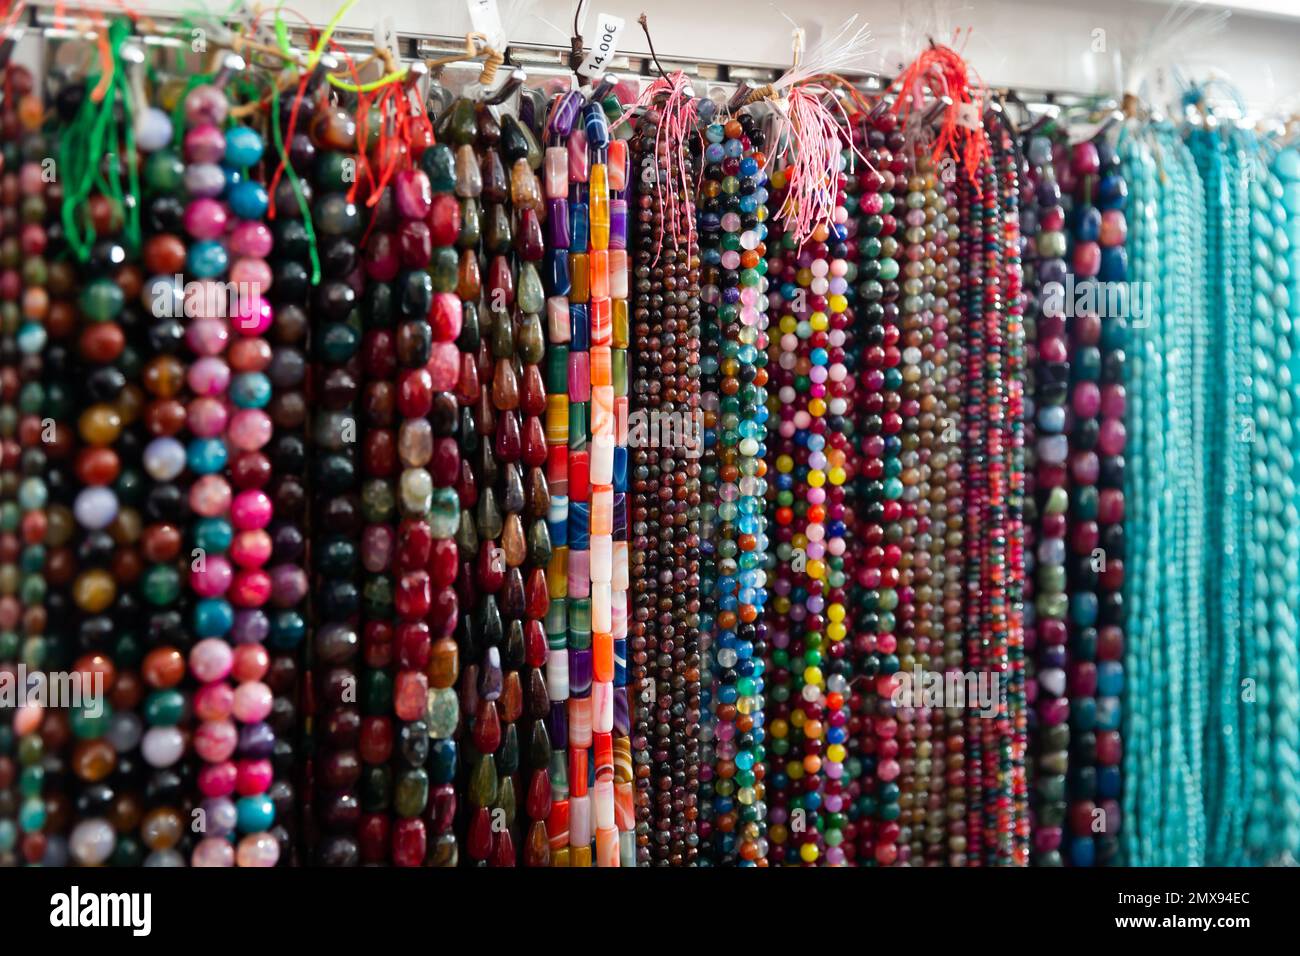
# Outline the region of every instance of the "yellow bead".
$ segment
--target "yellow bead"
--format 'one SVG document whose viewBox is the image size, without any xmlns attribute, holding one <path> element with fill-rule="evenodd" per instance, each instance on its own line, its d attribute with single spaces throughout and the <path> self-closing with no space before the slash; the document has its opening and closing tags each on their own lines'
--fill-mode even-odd
<svg viewBox="0 0 1300 956">
<path fill-rule="evenodd" d="M 73 598 L 78 607 L 90 614 L 99 614 L 112 605 L 116 595 L 116 586 L 113 577 L 104 569 L 88 570 L 79 575 L 74 583 Z"/>
<path fill-rule="evenodd" d="M 801 709 L 797 709 L 792 711 L 790 718 L 790 723 L 796 728 L 802 728 L 802 727 L 807 719 L 806 713 Z"/>
<path fill-rule="evenodd" d="M 837 763 L 842 763 L 846 755 L 846 748 L 841 744 L 832 744 L 827 747 L 826 755 L 828 760 Z"/>
<path fill-rule="evenodd" d="M 789 731 L 789 725 L 785 720 L 777 719 L 770 724 L 769 729 L 772 736 L 778 739 L 782 739 L 786 737 Z"/>
<path fill-rule="evenodd" d="M 834 603 L 829 606 L 827 613 L 828 619 L 834 622 L 838 622 L 843 620 L 845 616 L 845 610 L 842 604 Z"/>
<path fill-rule="evenodd" d="M 811 666 L 806 668 L 803 673 L 805 684 L 815 685 L 820 686 L 822 681 L 822 673 L 818 667 Z"/>
<path fill-rule="evenodd" d="M 78 424 L 79 433 L 86 443 L 94 446 L 103 447 L 113 444 L 120 435 L 123 423 L 121 414 L 115 407 L 101 403 L 87 408 L 80 417 Z"/>
<path fill-rule="evenodd" d="M 807 562 L 806 572 L 809 577 L 820 581 L 825 575 L 825 567 L 823 562 L 819 559 L 812 559 Z"/>
<path fill-rule="evenodd" d="M 843 313 L 846 309 L 848 305 L 847 298 L 840 294 L 834 294 L 828 297 L 828 304 L 831 310 L 836 313 Z"/>
<path fill-rule="evenodd" d="M 821 311 L 815 311 L 809 318 L 809 323 L 814 331 L 825 331 L 829 326 L 829 320 L 827 315 Z"/>
<path fill-rule="evenodd" d="M 846 473 L 844 469 L 839 467 L 834 467 L 829 470 L 828 475 L 831 484 L 837 486 L 842 485 L 846 479 Z"/>
<path fill-rule="evenodd" d="M 845 627 L 842 623 L 834 622 L 830 622 L 827 626 L 827 635 L 830 640 L 837 642 L 843 640 L 846 635 L 847 631 Z"/>
<path fill-rule="evenodd" d="M 812 843 L 805 843 L 800 846 L 800 856 L 803 861 L 807 863 L 814 863 L 818 859 L 819 853 L 817 847 Z"/>
<path fill-rule="evenodd" d="M 826 411 L 826 403 L 824 399 L 818 398 L 809 399 L 807 411 L 814 417 L 823 417 Z"/>
<path fill-rule="evenodd" d="M 807 479 L 808 485 L 814 488 L 821 488 L 825 483 L 825 473 L 817 469 L 813 469 L 808 472 Z"/>
<path fill-rule="evenodd" d="M 788 455 L 779 455 L 776 464 L 778 472 L 783 473 L 788 473 L 792 472 L 794 466 L 794 462 L 792 457 Z"/>
<path fill-rule="evenodd" d="M 780 319 L 779 327 L 782 334 L 792 334 L 796 331 L 798 323 L 796 318 L 792 315 L 785 315 Z"/>
</svg>

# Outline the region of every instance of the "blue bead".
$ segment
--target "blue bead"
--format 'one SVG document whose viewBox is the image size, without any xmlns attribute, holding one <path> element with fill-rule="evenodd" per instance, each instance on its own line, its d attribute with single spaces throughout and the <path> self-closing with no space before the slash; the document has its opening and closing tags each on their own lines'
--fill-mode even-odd
<svg viewBox="0 0 1300 956">
<path fill-rule="evenodd" d="M 264 217 L 268 207 L 268 192 L 262 184 L 250 180 L 238 184 L 228 189 L 227 196 L 232 212 L 241 219 L 256 220 Z"/>
<path fill-rule="evenodd" d="M 1123 687 L 1123 668 L 1121 663 L 1117 661 L 1106 661 L 1099 664 L 1097 670 L 1098 681 L 1097 686 L 1097 695 L 1103 697 L 1117 697 L 1121 694 Z"/>
<path fill-rule="evenodd" d="M 246 126 L 235 126 L 226 131 L 225 138 L 226 144 L 224 162 L 229 166 L 240 168 L 250 167 L 259 161 L 264 151 L 263 139 L 255 130 Z"/>
<path fill-rule="evenodd" d="M 214 240 L 200 240 L 190 245 L 186 257 L 186 269 L 191 278 L 201 279 L 206 278 L 216 278 L 224 274 L 228 266 L 228 254 L 223 244 Z"/>
<path fill-rule="evenodd" d="M 269 829 L 273 823 L 275 818 L 274 803 L 264 795 L 242 797 L 236 802 L 237 814 L 237 829 L 243 833 L 257 833 Z"/>
<path fill-rule="evenodd" d="M 263 408 L 269 403 L 272 391 L 270 381 L 264 373 L 258 372 L 236 374 L 232 379 L 229 392 L 232 403 L 241 408 Z"/>
<path fill-rule="evenodd" d="M 229 455 L 224 441 L 219 438 L 196 438 L 191 440 L 187 447 L 187 463 L 190 470 L 200 475 L 218 474 L 225 466 Z"/>
<path fill-rule="evenodd" d="M 1095 865 L 1095 847 L 1093 839 L 1087 836 L 1073 837 L 1070 842 L 1070 860 L 1075 866 L 1088 867 Z"/>
<path fill-rule="evenodd" d="M 200 638 L 225 636 L 233 626 L 234 618 L 233 609 L 229 602 L 222 599 L 208 598 L 196 602 L 193 612 L 193 625 L 196 636 Z"/>
</svg>

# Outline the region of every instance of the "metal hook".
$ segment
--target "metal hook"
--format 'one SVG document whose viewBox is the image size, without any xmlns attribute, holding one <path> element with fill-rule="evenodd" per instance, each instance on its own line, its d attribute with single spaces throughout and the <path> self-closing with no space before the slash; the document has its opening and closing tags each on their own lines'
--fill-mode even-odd
<svg viewBox="0 0 1300 956">
<path fill-rule="evenodd" d="M 18 42 L 25 36 L 25 26 L 18 25 L 8 32 L 4 39 L 0 44 L 0 70 L 7 67 Z"/>
<path fill-rule="evenodd" d="M 218 88 L 224 88 L 234 73 L 245 71 L 247 64 L 243 57 L 237 53 L 231 52 L 222 56 L 219 68 L 216 75 L 212 81 L 212 85 Z"/>
<path fill-rule="evenodd" d="M 1095 132 L 1088 138 L 1093 141 L 1103 136 L 1118 123 L 1122 122 L 1125 118 L 1124 113 L 1120 110 L 1116 109 L 1111 111 L 1107 118 L 1103 121 Z"/>
<path fill-rule="evenodd" d="M 615 74 L 607 73 L 602 75 L 599 79 L 593 86 L 591 94 L 588 98 L 587 102 L 602 102 L 605 98 L 618 82 L 618 78 Z"/>
<path fill-rule="evenodd" d="M 485 97 L 483 102 L 488 105 L 499 105 L 509 99 L 523 84 L 527 78 L 527 72 L 522 68 L 516 68 L 510 74 L 506 82 L 501 88 Z"/>
<path fill-rule="evenodd" d="M 922 124 L 927 125 L 933 122 L 937 119 L 953 106 L 953 101 L 947 94 L 939 97 L 936 101 L 922 116 Z"/>
</svg>

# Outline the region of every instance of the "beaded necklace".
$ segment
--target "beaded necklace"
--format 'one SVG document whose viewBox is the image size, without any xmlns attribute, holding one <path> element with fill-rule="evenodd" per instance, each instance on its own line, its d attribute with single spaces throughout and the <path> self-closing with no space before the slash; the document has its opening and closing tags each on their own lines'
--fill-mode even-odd
<svg viewBox="0 0 1300 956">
<path fill-rule="evenodd" d="M 841 170 L 834 186 L 834 221 L 816 225 L 808 242 L 798 249 L 792 231 L 782 234 L 777 272 L 770 281 L 781 280 L 779 305 L 787 306 L 773 354 L 781 373 L 769 407 L 782 416 L 776 446 L 778 544 L 774 612 L 783 616 L 773 642 L 783 653 L 777 664 L 793 671 L 788 692 L 780 694 L 782 724 L 772 728 L 774 737 L 785 737 L 792 726 L 802 738 L 797 757 L 786 762 L 785 775 L 801 791 L 797 806 L 789 806 L 790 832 L 803 865 L 813 865 L 824 856 L 830 865 L 843 865 L 840 779 L 846 754 L 848 714 L 844 704 L 848 681 L 830 665 L 845 652 L 843 485 L 848 473 L 843 335 L 848 324 L 844 251 L 846 209 L 841 204 L 846 178 Z M 779 190 L 788 184 L 785 169 L 772 175 L 772 185 Z M 827 805 L 824 788 L 832 798 Z"/>
<path fill-rule="evenodd" d="M 1294 223 L 1300 220 L 1300 155 L 1293 145 L 1279 151 L 1271 166 L 1281 185 L 1280 196 L 1274 194 L 1274 224 L 1279 257 L 1289 268 L 1286 280 L 1280 284 L 1279 292 L 1285 292 L 1285 310 L 1290 319 L 1290 333 L 1284 337 L 1289 353 L 1287 360 L 1278 364 L 1290 377 L 1290 388 L 1280 388 L 1279 407 L 1282 416 L 1280 430 L 1284 439 L 1300 398 L 1294 395 L 1297 379 L 1296 359 L 1300 336 L 1300 239 Z M 1272 772 L 1281 792 L 1294 794 L 1300 784 L 1300 765 L 1296 763 L 1300 745 L 1300 723 L 1297 713 L 1300 691 L 1298 685 L 1297 659 L 1300 649 L 1294 641 L 1281 640 L 1274 643 L 1273 658 Z M 1294 800 L 1275 803 L 1273 833 L 1280 833 L 1281 852 L 1295 857 L 1300 855 L 1300 806 Z M 1286 444 L 1291 460 L 1290 474 L 1282 480 L 1283 508 L 1292 508 L 1296 494 L 1286 495 L 1288 479 L 1293 492 L 1300 477 L 1300 451 L 1295 425 L 1291 424 L 1291 440 Z M 1284 608 L 1294 608 L 1300 598 L 1294 583 L 1290 582 L 1284 591 Z M 1278 219 L 1278 204 L 1285 219 L 1285 227 Z M 1286 410 L 1286 398 L 1291 400 L 1291 415 Z"/>
<path fill-rule="evenodd" d="M 16 74 L 7 67 L 3 73 L 3 100 L 0 104 L 0 127 L 4 134 L 4 148 L 0 155 L 0 371 L 0 663 L 8 680 L 17 679 L 16 662 L 22 659 L 19 630 L 26 604 L 19 593 L 19 505 L 16 500 L 20 479 L 20 450 L 17 437 L 18 411 L 16 405 L 20 384 L 15 341 L 23 282 L 16 268 L 21 263 L 17 240 L 18 212 L 18 134 Z M 39 712 L 20 718 L 15 710 L 7 706 L 0 722 L 0 866 L 18 865 L 19 822 L 18 817 L 18 739 L 29 734 L 33 715 L 39 724 Z M 30 90 L 30 75 L 25 76 L 25 84 Z"/>
<path fill-rule="evenodd" d="M 262 256 L 269 252 L 268 237 L 259 222 L 269 202 L 265 188 L 243 174 L 261 159 L 261 137 L 244 126 L 221 132 L 229 108 L 225 94 L 217 85 L 200 85 L 187 94 L 185 143 L 191 198 L 183 223 L 194 241 L 186 253 L 185 274 L 202 285 L 204 298 L 186 328 L 186 341 L 194 357 L 186 376 L 192 397 L 187 409 L 187 460 L 194 479 L 187 498 L 203 543 L 196 545 L 188 580 L 195 599 L 193 625 L 196 642 L 189 652 L 190 672 L 202 685 L 198 691 L 225 715 L 207 717 L 195 733 L 195 750 L 207 765 L 200 770 L 199 786 L 205 797 L 220 800 L 236 792 L 234 830 L 239 835 L 237 849 L 220 836 L 207 836 L 196 845 L 191 861 L 197 865 L 273 866 L 278 858 L 279 844 L 268 831 L 274 820 L 274 803 L 265 795 L 271 784 L 274 733 L 266 722 L 274 696 L 263 680 L 270 659 L 262 645 L 267 622 L 259 607 L 269 598 L 270 578 L 260 567 L 269 558 L 271 502 L 258 485 L 260 449 L 270 440 L 272 425 L 262 406 L 269 398 L 270 384 L 263 374 L 271 349 L 260 336 L 270 325 L 273 313 L 260 292 L 269 285 L 270 271 Z M 230 286 L 239 290 L 233 310 L 215 308 L 211 292 L 228 273 Z M 209 167 L 219 170 L 222 189 L 205 185 Z"/>
<path fill-rule="evenodd" d="M 767 206 L 761 135 L 749 113 L 723 124 L 713 123 L 706 128 L 704 209 L 701 219 L 704 306 L 718 388 L 710 433 L 717 460 L 717 506 L 708 510 L 718 527 L 704 531 L 716 544 L 711 621 L 700 629 L 709 632 L 714 686 L 709 690 L 713 709 L 712 824 L 715 829 L 712 863 L 763 865 L 764 854 L 763 660 L 755 657 L 755 644 L 766 593 L 766 523 L 761 502 L 766 496 L 764 452 L 767 412 L 765 253 Z"/>
<path fill-rule="evenodd" d="M 674 176 L 676 158 L 666 142 L 672 120 L 665 112 L 680 99 L 680 91 L 665 89 L 654 93 L 638 120 L 630 145 L 636 209 L 632 249 L 635 279 L 630 306 L 634 331 L 632 412 L 637 419 L 629 439 L 631 459 L 631 608 L 628 685 L 636 696 L 631 741 L 635 769 L 636 865 L 682 864 L 685 819 L 674 821 L 673 772 L 670 760 L 671 729 L 662 711 L 672 710 L 672 696 L 687 689 L 673 686 L 673 650 L 695 630 L 710 630 L 709 612 L 702 610 L 702 465 L 713 423 L 712 410 L 701 411 L 701 386 L 707 375 L 701 353 L 701 253 L 689 235 L 688 218 L 695 214 L 694 176 Z M 701 838 L 713 836 L 712 764 L 703 767 Z M 700 216 L 707 217 L 705 196 L 701 195 Z M 664 235 L 678 236 L 677 242 L 662 242 Z M 712 180 L 704 179 L 701 187 L 707 194 Z"/>
<path fill-rule="evenodd" d="M 277 214 L 270 225 L 272 283 L 269 291 L 274 317 L 269 333 L 273 353 L 266 371 L 272 391 L 267 410 L 275 429 L 266 453 L 270 473 L 266 486 L 274 517 L 269 527 L 272 592 L 267 643 L 272 655 L 267 680 L 275 693 L 272 714 L 276 735 L 274 755 L 275 777 L 270 794 L 277 810 L 274 831 L 281 843 L 280 865 L 299 864 L 298 837 L 301 806 L 310 804 L 310 794 L 301 790 L 295 762 L 300 758 L 302 645 L 307 633 L 307 603 L 310 585 L 306 569 L 308 502 L 305 428 L 308 417 L 305 389 L 308 371 L 306 306 L 311 288 L 312 238 L 302 212 L 310 206 L 310 185 L 299 177 L 308 173 L 316 151 L 309 136 L 299 131 L 285 147 L 278 98 L 273 103 L 270 132 L 288 172 L 277 185 L 272 199 Z"/>
<path fill-rule="evenodd" d="M 351 115 L 322 96 L 308 96 L 288 111 L 309 131 L 315 150 L 313 225 L 319 246 L 321 281 L 315 288 L 310 309 L 316 322 L 311 338 L 313 365 L 308 397 L 316 407 L 310 428 L 313 465 L 308 477 L 317 507 L 312 515 L 310 557 L 314 572 L 312 611 L 314 634 L 307 661 L 314 684 L 312 726 L 315 756 L 308 773 L 321 834 L 315 838 L 314 856 L 320 865 L 353 867 L 361 862 L 358 827 L 362 813 L 358 790 L 362 770 L 359 747 L 365 686 L 359 686 L 356 659 L 363 643 L 357 627 L 361 601 L 357 577 L 362 519 L 357 492 L 358 464 L 356 459 L 360 332 L 352 320 L 358 293 L 355 284 L 356 240 L 361 230 L 361 213 L 349 196 L 343 173 L 355 160 L 347 154 L 357 147 L 357 127 Z"/>
<path fill-rule="evenodd" d="M 1066 409 L 1069 356 L 1065 336 L 1065 316 L 1047 300 L 1054 283 L 1063 283 L 1067 272 L 1065 222 L 1050 137 L 1040 135 L 1031 137 L 1026 153 L 1030 173 L 1023 182 L 1021 224 L 1026 236 L 1026 334 L 1032 345 L 1028 381 L 1030 400 L 1026 402 L 1026 426 L 1032 422 L 1033 441 L 1028 440 L 1027 529 L 1033 535 L 1026 543 L 1026 635 L 1034 666 L 1032 692 L 1037 699 L 1031 723 L 1035 772 L 1031 805 L 1035 830 L 1034 865 L 1058 865 L 1066 812 L 1065 792 L 1069 737 L 1069 699 L 1066 689 L 1066 539 L 1068 511 Z"/>
<path fill-rule="evenodd" d="M 1252 781 L 1243 769 L 1243 755 L 1251 745 L 1245 725 L 1253 706 L 1242 701 L 1242 666 L 1249 652 L 1243 645 L 1243 632 L 1253 641 L 1252 607 L 1245 599 L 1249 581 L 1245 513 L 1250 501 L 1248 461 L 1254 435 L 1253 398 L 1248 389 L 1249 357 L 1246 349 L 1235 349 L 1221 374 L 1205 379 L 1206 409 L 1202 447 L 1207 460 L 1208 502 L 1223 502 L 1209 512 L 1209 562 L 1207 566 L 1209 657 L 1216 675 L 1216 689 L 1208 695 L 1207 726 L 1212 732 L 1206 743 L 1205 796 L 1208 831 L 1207 865 L 1232 865 L 1243 849 L 1243 819 Z M 1243 285 L 1250 273 L 1243 269 L 1249 210 L 1244 171 L 1244 151 L 1236 136 L 1206 127 L 1190 130 L 1187 139 L 1204 184 L 1207 210 L 1206 269 L 1211 307 L 1229 341 L 1249 341 L 1249 321 L 1242 311 L 1251 297 Z"/>
<path fill-rule="evenodd" d="M 1296 500 L 1293 419 L 1296 409 L 1295 380 L 1290 376 L 1289 301 L 1287 288 L 1289 240 L 1283 229 L 1287 219 L 1279 180 L 1266 166 L 1265 144 L 1256 144 L 1257 154 L 1246 158 L 1249 175 L 1253 358 L 1251 363 L 1256 435 L 1250 450 L 1253 491 L 1252 528 L 1247 540 L 1255 570 L 1254 634 L 1248 635 L 1257 655 L 1246 673 L 1258 674 L 1254 706 L 1247 709 L 1254 722 L 1253 747 L 1243 755 L 1262 784 L 1254 788 L 1245 828 L 1249 858 L 1263 862 L 1294 844 L 1276 842 L 1275 834 L 1285 834 L 1287 791 L 1276 786 L 1288 773 L 1273 762 L 1279 735 L 1285 747 L 1293 736 L 1287 723 L 1296 701 L 1282 698 L 1294 692 L 1291 673 L 1297 642 L 1293 640 L 1295 604 L 1286 602 L 1295 595 L 1294 575 L 1284 570 L 1300 562 L 1294 542 L 1288 544 L 1287 533 Z"/>
<path fill-rule="evenodd" d="M 906 295 L 898 261 L 906 256 L 898 230 L 917 227 L 917 216 L 896 216 L 900 202 L 909 210 L 906 169 L 894 172 L 896 154 L 882 145 L 884 131 L 894 129 L 893 116 L 875 121 L 877 139 L 868 159 L 880 173 L 872 183 L 879 191 L 863 195 L 859 208 L 868 215 L 859 227 L 868 247 L 862 264 L 857 339 L 861 346 L 860 394 L 855 403 L 860 460 L 856 475 L 857 544 L 866 549 L 857 565 L 853 628 L 862 653 L 855 668 L 867 687 L 858 741 L 865 767 L 861 787 L 868 809 L 857 848 L 863 864 L 891 865 L 898 862 L 902 787 L 910 782 L 905 772 L 913 767 L 900 736 L 911 742 L 910 706 L 897 707 L 890 693 L 902 663 L 898 639 L 911 608 L 900 604 L 903 573 L 902 429 L 901 310 L 907 304 L 914 313 L 921 306 L 921 278 L 913 274 Z"/>
<path fill-rule="evenodd" d="M 40 164 L 46 142 L 40 130 L 44 107 L 28 71 L 13 66 L 5 74 L 5 112 L 0 118 L 7 141 L 17 146 L 4 157 L 5 180 L 0 185 L 5 199 L 0 250 L 5 272 L 0 280 L 0 307 L 5 333 L 12 331 L 18 377 L 14 429 L 19 459 L 15 494 L 19 511 L 15 527 L 16 592 L 21 605 L 21 647 L 15 656 L 33 670 L 49 665 L 52 640 L 48 627 L 46 565 L 49 498 L 46 475 L 49 463 L 43 438 L 50 408 L 43 378 L 51 303 L 46 287 L 49 283 L 46 181 Z M 51 718 L 39 708 L 23 709 L 14 714 L 12 752 L 16 787 L 16 858 L 27 864 L 41 863 L 50 848 L 46 827 L 50 821 L 44 797 L 47 767 L 44 731 Z"/>
<path fill-rule="evenodd" d="M 135 260 L 139 253 L 116 184 L 88 198 L 90 234 L 71 243 L 85 271 L 76 306 L 81 325 L 78 347 L 81 368 L 63 370 L 80 385 L 84 410 L 77 420 L 80 446 L 71 471 L 80 490 L 67 489 L 73 518 L 82 532 L 76 546 L 76 572 L 69 591 L 78 613 L 68 633 L 75 634 L 72 668 L 86 675 L 102 672 L 109 702 L 95 718 L 86 706 L 69 714 L 69 725 L 76 739 L 71 768 L 84 784 L 74 803 L 78 822 L 69 836 L 70 855 L 77 863 L 139 864 L 148 848 L 150 865 L 182 865 L 186 848 L 181 809 L 183 779 L 177 765 L 185 751 L 185 737 L 176 726 L 153 726 L 141 736 L 140 720 L 131 713 L 144 695 L 132 670 L 140 659 L 139 635 L 134 626 L 137 603 L 131 588 L 140 577 L 139 554 L 134 550 L 140 522 L 134 510 L 141 488 L 139 436 L 132 427 L 138 417 L 141 397 L 129 381 L 139 373 L 134 333 L 143 323 L 136 301 L 144 281 Z M 125 121 L 104 147 L 114 156 L 133 149 L 132 125 Z M 161 649 L 169 682 L 175 684 L 184 676 L 184 661 L 174 648 Z M 142 761 L 153 769 L 144 795 L 153 808 L 145 815 L 137 790 Z M 125 117 L 130 118 L 127 97 L 118 89 Z"/>
</svg>

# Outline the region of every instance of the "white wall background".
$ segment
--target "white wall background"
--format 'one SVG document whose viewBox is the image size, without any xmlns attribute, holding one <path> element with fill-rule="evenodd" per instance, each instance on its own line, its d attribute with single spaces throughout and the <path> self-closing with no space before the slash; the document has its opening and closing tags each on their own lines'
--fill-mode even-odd
<svg viewBox="0 0 1300 956">
<path fill-rule="evenodd" d="M 870 24 L 876 40 L 861 67 L 891 74 L 918 50 L 927 32 L 942 42 L 957 28 L 971 28 L 964 47 L 969 62 L 989 84 L 1113 94 L 1119 91 L 1125 67 L 1150 39 L 1172 4 L 1167 0 L 816 0 L 590 0 L 588 36 L 600 11 L 620 16 L 628 22 L 619 47 L 624 52 L 645 54 L 649 50 L 635 19 L 645 10 L 658 53 L 680 59 L 784 65 L 790 61 L 791 28 L 776 10 L 781 10 L 805 29 L 809 47 L 856 13 Z M 1207 10 L 1231 8 L 1234 12 L 1224 31 L 1207 40 L 1178 49 L 1179 65 L 1187 75 L 1203 79 L 1213 71 L 1234 83 L 1254 110 L 1300 107 L 1300 0 L 1239 0 L 1203 6 Z M 363 0 L 342 20 L 343 26 L 370 29 L 381 15 L 394 17 L 399 32 L 429 35 L 458 35 L 471 29 L 464 0 Z M 529 7 L 512 31 L 512 39 L 567 46 L 575 0 L 497 0 L 508 15 L 512 5 Z M 227 0 L 135 0 L 134 6 L 157 12 L 227 8 Z M 325 24 L 343 0 L 287 0 L 286 7 L 312 22 Z"/>
</svg>

